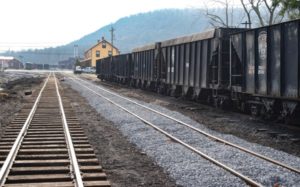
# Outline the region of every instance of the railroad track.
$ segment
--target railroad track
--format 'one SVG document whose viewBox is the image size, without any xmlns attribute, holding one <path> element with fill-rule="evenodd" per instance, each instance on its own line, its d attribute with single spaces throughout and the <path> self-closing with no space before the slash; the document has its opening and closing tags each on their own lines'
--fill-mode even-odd
<svg viewBox="0 0 300 187">
<path fill-rule="evenodd" d="M 57 186 L 111 186 L 97 159 L 75 115 L 67 98 L 61 96 L 58 82 L 54 74 L 50 73 L 48 77 L 36 98 L 35 101 L 29 102 L 21 111 L 11 124 L 7 127 L 5 132 L 0 141 L 0 186 Z"/>
<path fill-rule="evenodd" d="M 95 91 L 95 86 L 95 85 L 87 81 L 77 78 L 70 77 L 71 81 L 72 80 L 81 86 L 85 88 L 94 94 L 102 98 L 115 105 L 134 116 L 166 136 L 196 153 L 218 166 L 224 169 L 243 180 L 248 184 L 252 186 L 264 186 L 254 179 L 252 179 L 224 164 L 210 156 L 206 154 L 200 150 L 187 143 L 186 143 L 170 133 L 164 130 L 150 121 L 145 119 L 144 117 L 123 106 L 117 102 L 108 97 L 103 94 L 99 93 L 99 91 Z M 255 152 L 251 150 L 230 142 L 201 130 L 189 124 L 156 110 L 132 100 L 122 96 L 113 92 L 98 86 L 96 88 L 119 99 L 127 100 L 125 101 L 136 105 L 136 106 L 147 110 L 157 115 L 162 116 L 179 124 L 209 138 L 215 141 L 225 145 L 230 146 L 240 151 L 263 160 L 267 162 L 272 163 L 274 167 L 278 167 L 278 166 L 297 174 L 300 176 L 300 169 L 293 167 L 271 158 Z"/>
</svg>

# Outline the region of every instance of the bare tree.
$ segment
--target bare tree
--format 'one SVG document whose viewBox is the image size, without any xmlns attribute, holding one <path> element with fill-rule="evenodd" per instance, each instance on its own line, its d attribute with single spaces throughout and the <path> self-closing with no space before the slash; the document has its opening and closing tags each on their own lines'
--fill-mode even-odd
<svg viewBox="0 0 300 187">
<path fill-rule="evenodd" d="M 249 28 L 251 28 L 251 10 L 253 9 L 248 10 L 247 6 L 245 5 L 244 0 L 240 0 L 241 3 L 243 7 L 245 13 L 247 17 L 247 20 L 246 24 L 249 24 Z"/>
<path fill-rule="evenodd" d="M 251 19 L 253 18 L 251 13 L 253 11 L 256 18 L 258 19 L 260 27 L 261 26 L 270 25 L 276 23 L 281 22 L 283 18 L 283 16 L 281 16 L 279 12 L 279 8 L 278 4 L 276 4 L 269 0 L 240 0 L 240 1 L 247 16 L 248 22 L 252 23 Z"/>
<path fill-rule="evenodd" d="M 210 19 L 210 24 L 214 26 L 214 27 L 218 26 L 227 27 L 232 27 L 234 22 L 233 20 L 241 18 L 241 23 L 246 16 L 246 22 L 241 24 L 249 25 L 251 29 L 251 25 L 254 21 L 258 21 L 258 25 L 261 26 L 270 25 L 276 23 L 281 22 L 284 16 L 280 14 L 280 10 L 279 3 L 275 3 L 271 0 L 240 0 L 243 9 L 245 14 L 243 17 L 234 17 L 233 12 L 234 14 L 234 5 L 233 0 L 214 0 L 212 1 L 215 6 L 223 7 L 225 12 L 223 16 L 219 13 L 215 13 L 210 9 L 206 8 L 206 16 Z"/>
<path fill-rule="evenodd" d="M 224 6 L 225 14 L 225 19 L 221 16 L 211 12 L 206 6 L 206 15 L 210 20 L 210 24 L 215 27 L 219 26 L 226 27 L 231 27 L 233 22 L 232 20 L 234 16 L 233 15 L 233 7 L 231 3 L 231 0 L 224 0 L 226 1 L 218 0 L 213 0 L 212 2 L 217 5 L 217 4 L 222 6 L 223 8 Z"/>
</svg>

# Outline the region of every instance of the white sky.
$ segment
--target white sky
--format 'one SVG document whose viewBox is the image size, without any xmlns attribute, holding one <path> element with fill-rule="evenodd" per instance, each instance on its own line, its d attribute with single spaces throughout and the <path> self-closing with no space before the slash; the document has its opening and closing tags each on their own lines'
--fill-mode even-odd
<svg viewBox="0 0 300 187">
<path fill-rule="evenodd" d="M 68 43 L 94 31 L 101 27 L 114 22 L 122 17 L 153 10 L 168 8 L 196 8 L 203 7 L 206 0 L 0 0 L 0 52 L 8 50 L 16 50 L 30 48 L 39 48 L 59 45 Z"/>
</svg>

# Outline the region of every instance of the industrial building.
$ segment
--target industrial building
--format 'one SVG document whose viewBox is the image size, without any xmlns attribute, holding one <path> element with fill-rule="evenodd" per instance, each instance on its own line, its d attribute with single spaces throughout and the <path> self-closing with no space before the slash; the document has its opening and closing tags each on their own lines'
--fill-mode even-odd
<svg viewBox="0 0 300 187">
<path fill-rule="evenodd" d="M 0 67 L 1 71 L 3 69 L 23 69 L 24 67 L 22 63 L 23 62 L 21 62 L 17 59 L 13 57 L 9 56 L 0 56 Z"/>
</svg>

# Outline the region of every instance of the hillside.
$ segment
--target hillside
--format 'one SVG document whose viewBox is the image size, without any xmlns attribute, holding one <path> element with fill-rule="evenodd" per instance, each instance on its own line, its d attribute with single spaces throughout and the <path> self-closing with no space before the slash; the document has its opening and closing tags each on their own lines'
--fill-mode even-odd
<svg viewBox="0 0 300 187">
<path fill-rule="evenodd" d="M 161 10 L 124 17 L 113 23 L 113 27 L 116 29 L 115 34 L 115 39 L 114 43 L 120 50 L 122 54 L 130 51 L 133 48 L 157 41 L 168 39 L 188 34 L 200 32 L 209 28 L 210 25 L 208 20 L 201 10 L 197 9 L 168 9 L 166 10 Z M 53 48 L 49 48 L 41 50 L 31 50 L 6 54 L 17 57 L 23 56 L 23 61 L 28 61 L 38 63 L 44 63 L 55 64 L 59 61 L 66 59 L 73 56 L 73 47 L 75 44 L 79 46 L 79 53 L 82 57 L 84 51 L 93 45 L 103 36 L 110 42 L 110 31 L 111 25 L 107 25 L 94 32 L 83 37 L 66 45 Z"/>
<path fill-rule="evenodd" d="M 189 9 L 184 10 L 163 10 L 146 13 L 139 14 L 128 17 L 123 18 L 119 20 L 115 23 L 113 25 L 116 30 L 115 35 L 116 40 L 115 41 L 116 46 L 123 52 L 127 52 L 136 47 L 142 45 L 157 41 L 197 32 L 201 31 L 208 28 L 208 22 L 205 16 L 201 14 L 200 10 Z M 108 25 L 84 37 L 79 40 L 72 42 L 71 45 L 77 44 L 86 48 L 87 44 L 89 46 L 94 43 L 103 36 L 109 40 L 110 40 L 110 35 L 109 31 L 112 25 Z"/>
</svg>

